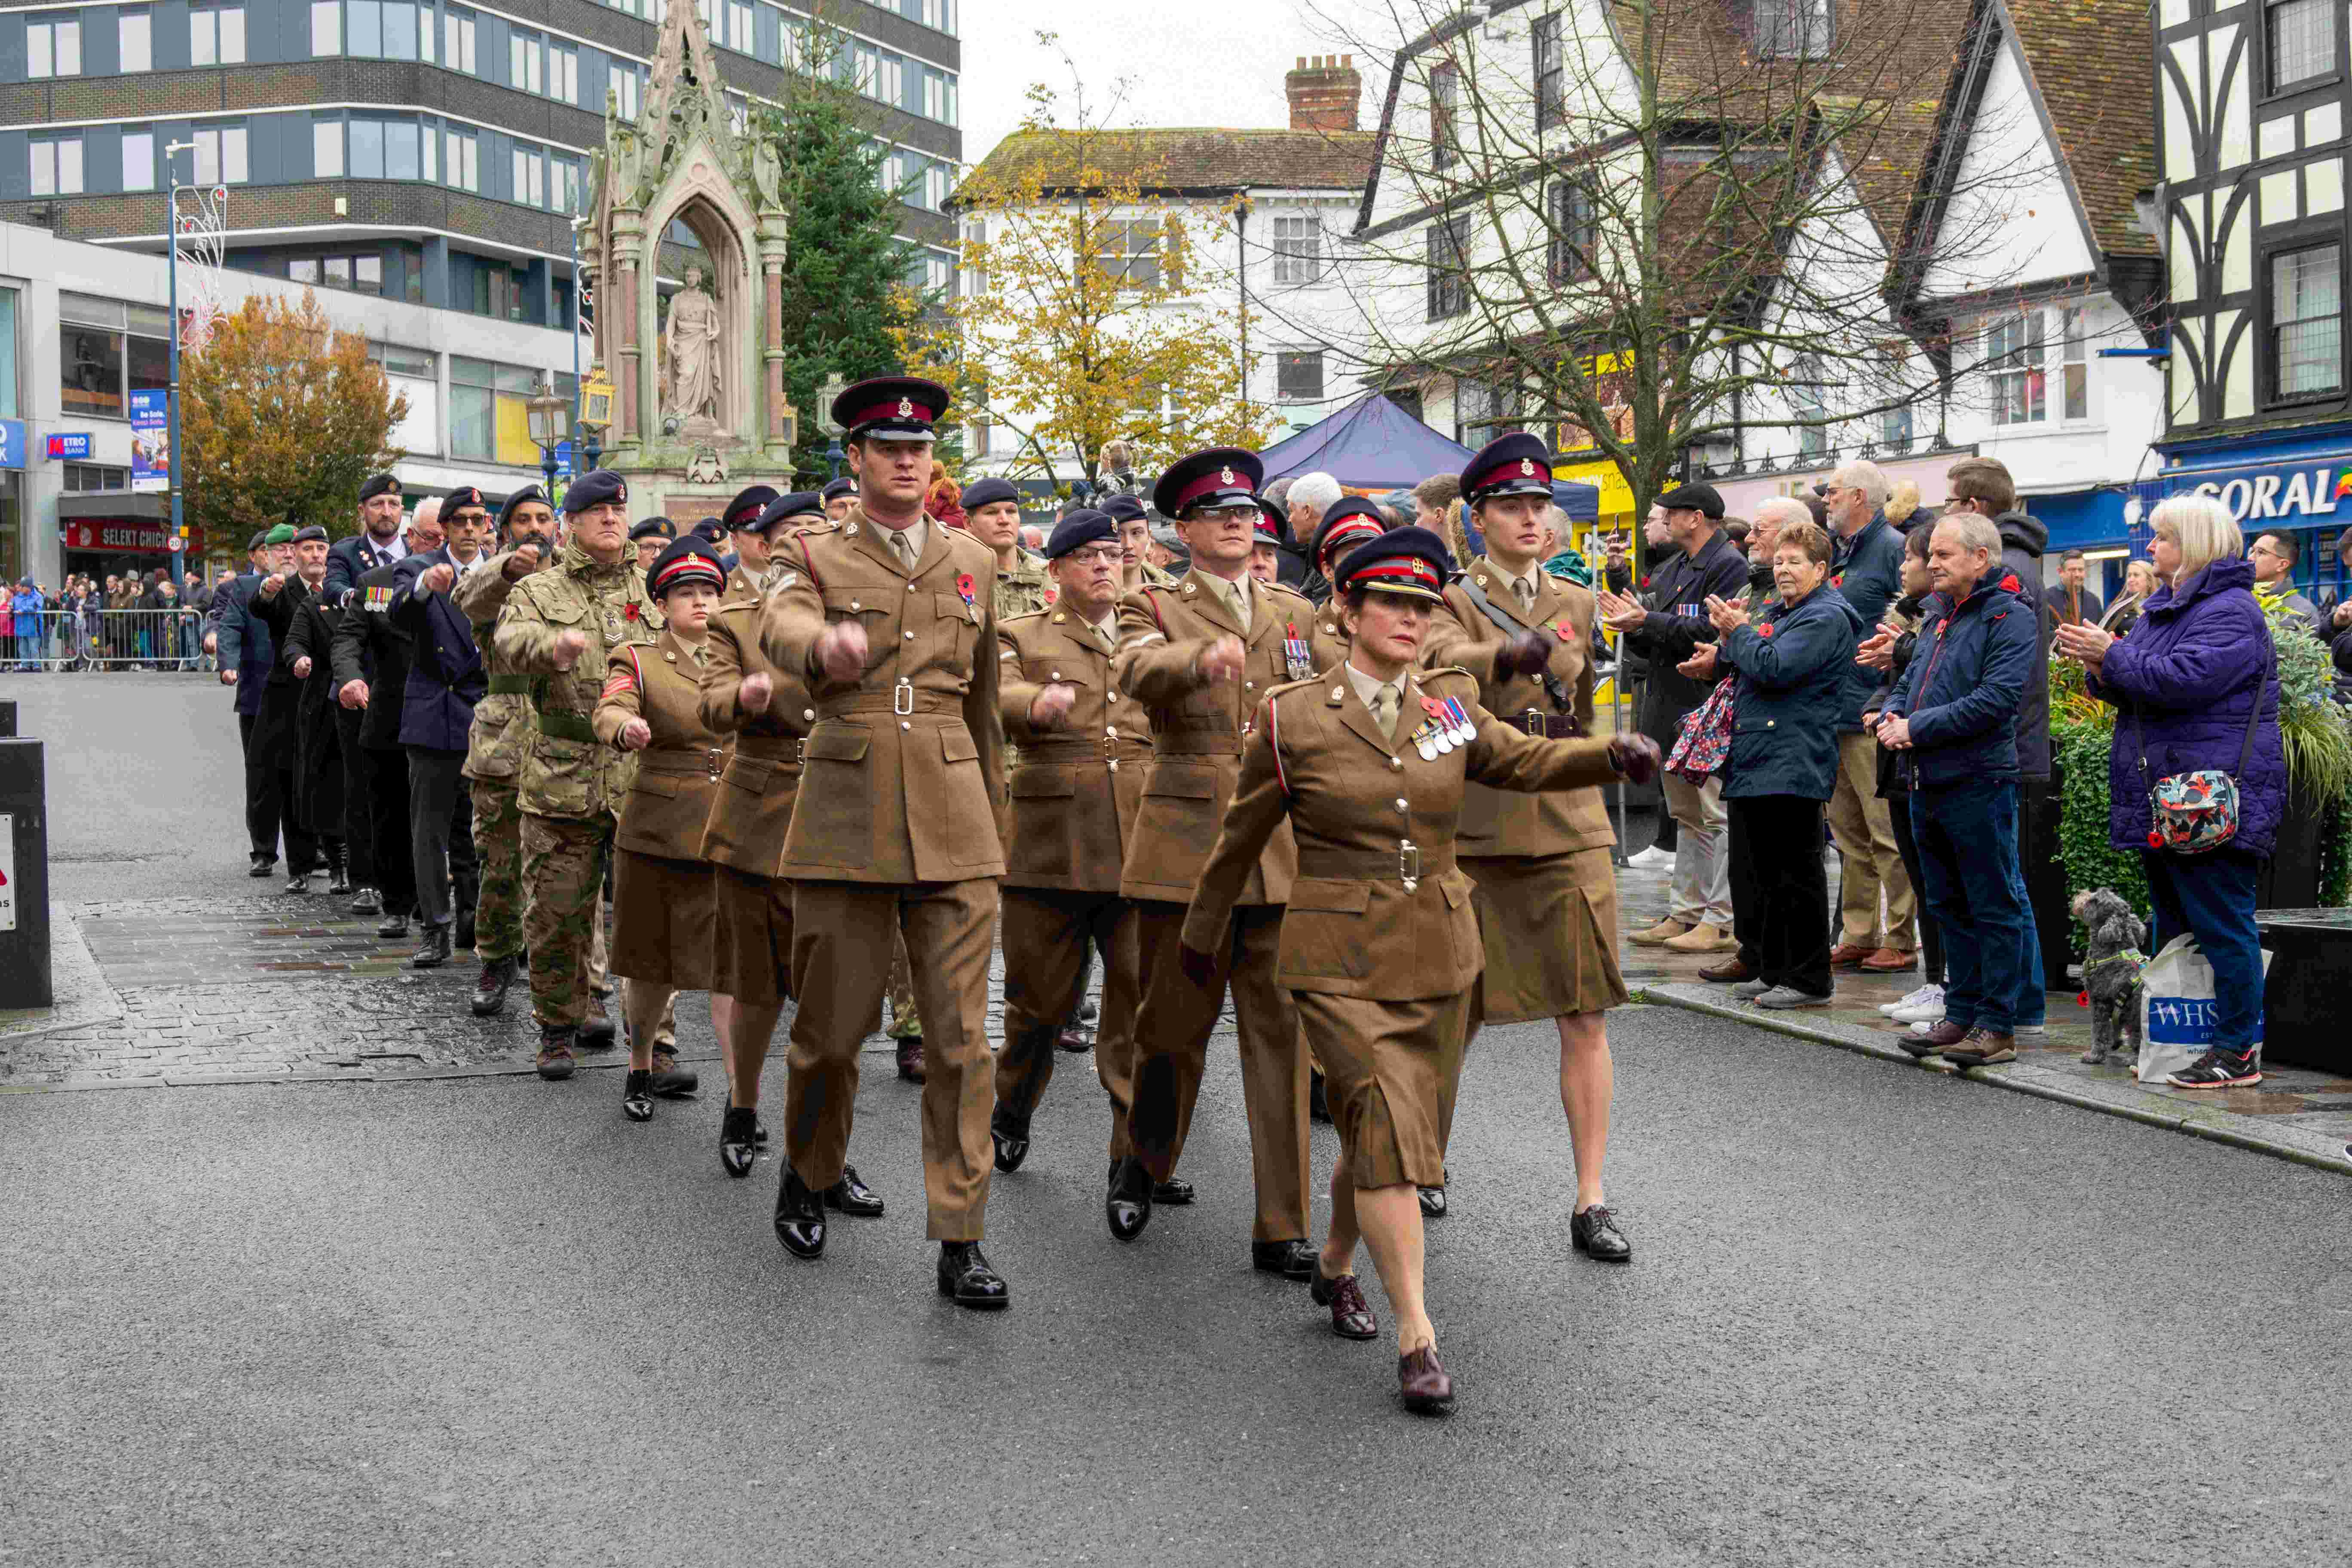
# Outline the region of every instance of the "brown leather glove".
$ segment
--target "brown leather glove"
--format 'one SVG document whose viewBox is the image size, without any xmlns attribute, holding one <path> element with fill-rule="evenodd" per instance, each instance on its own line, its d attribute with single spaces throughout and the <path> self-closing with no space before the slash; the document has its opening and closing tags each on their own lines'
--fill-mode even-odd
<svg viewBox="0 0 2352 1568">
<path fill-rule="evenodd" d="M 1623 776 L 1636 784 L 1648 784 L 1657 773 L 1662 763 L 1662 753 L 1657 742 L 1647 735 L 1637 733 L 1620 733 L 1610 738 L 1609 753 L 1612 763 Z"/>
<path fill-rule="evenodd" d="M 1540 674 L 1547 668 L 1550 648 L 1545 638 L 1534 632 L 1521 632 L 1514 635 L 1502 645 L 1496 657 L 1496 668 L 1498 679 Z"/>
</svg>

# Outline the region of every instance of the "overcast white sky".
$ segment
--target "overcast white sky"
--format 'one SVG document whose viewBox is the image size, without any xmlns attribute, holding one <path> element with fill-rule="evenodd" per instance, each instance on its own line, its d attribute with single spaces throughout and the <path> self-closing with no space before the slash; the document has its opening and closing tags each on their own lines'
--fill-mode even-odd
<svg viewBox="0 0 2352 1568">
<path fill-rule="evenodd" d="M 1068 98 L 1072 74 L 1055 50 L 1036 42 L 1038 32 L 1052 31 L 1084 79 L 1090 108 L 1121 93 L 1112 123 L 1123 126 L 1281 127 L 1288 123 L 1283 80 L 1298 56 L 1353 52 L 1367 81 L 1360 124 L 1375 129 L 1385 69 L 1342 35 L 1397 40 L 1391 0 L 964 0 L 960 23 L 963 42 L 961 105 L 966 162 L 975 164 L 1027 115 L 1029 85 L 1042 80 Z M 1396 8 L 1417 17 L 1424 0 L 1392 0 Z"/>
</svg>

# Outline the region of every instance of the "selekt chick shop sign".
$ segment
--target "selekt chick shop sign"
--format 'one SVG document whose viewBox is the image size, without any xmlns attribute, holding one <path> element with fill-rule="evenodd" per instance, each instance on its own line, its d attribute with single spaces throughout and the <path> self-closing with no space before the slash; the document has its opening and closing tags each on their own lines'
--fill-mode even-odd
<svg viewBox="0 0 2352 1568">
<path fill-rule="evenodd" d="M 2315 465 L 2223 470 L 2202 474 L 2180 474 L 2172 479 L 2176 490 L 2216 497 L 2241 525 L 2252 521 L 2279 521 L 2291 526 L 2338 519 L 2340 506 L 2352 497 L 2352 460 L 2337 460 Z M 2341 517 L 2352 523 L 2352 504 L 2346 504 Z"/>
</svg>

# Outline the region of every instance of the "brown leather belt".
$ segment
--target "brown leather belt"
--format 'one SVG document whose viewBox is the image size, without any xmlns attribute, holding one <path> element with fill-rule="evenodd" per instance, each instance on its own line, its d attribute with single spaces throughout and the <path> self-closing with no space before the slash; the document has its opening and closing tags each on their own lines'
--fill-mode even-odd
<svg viewBox="0 0 2352 1568">
<path fill-rule="evenodd" d="M 1154 751 L 1162 755 L 1241 755 L 1244 749 L 1245 736 L 1231 731 L 1176 731 L 1155 733 L 1152 742 Z"/>
<path fill-rule="evenodd" d="M 818 700 L 814 706 L 821 719 L 837 718 L 854 714 L 896 714 L 899 716 L 962 713 L 965 699 L 961 695 L 940 694 L 917 689 L 910 686 L 897 686 L 879 692 L 860 691 L 850 696 Z"/>
<path fill-rule="evenodd" d="M 738 737 L 734 754 L 737 760 L 771 767 L 798 767 L 804 760 L 804 738 L 764 736 L 745 734 Z"/>
<path fill-rule="evenodd" d="M 1016 743 L 1017 763 L 1089 763 L 1118 760 L 1133 762 L 1148 760 L 1151 753 L 1150 744 L 1124 737 L 1106 737 L 1097 740 L 1055 739 L 1051 741 Z"/>
<path fill-rule="evenodd" d="M 658 774 L 716 777 L 726 761 L 727 753 L 723 747 L 708 747 L 689 752 L 677 751 L 650 752 L 640 753 L 640 772 Z"/>
<path fill-rule="evenodd" d="M 1321 880 L 1426 879 L 1455 868 L 1455 853 L 1452 845 L 1423 849 L 1404 839 L 1397 849 L 1389 851 L 1356 851 L 1299 848 L 1297 876 Z"/>
<path fill-rule="evenodd" d="M 1580 738 L 1584 732 L 1580 720 L 1574 715 L 1549 714 L 1538 709 L 1528 709 L 1507 716 L 1496 715 L 1532 736 L 1557 740 Z"/>
</svg>

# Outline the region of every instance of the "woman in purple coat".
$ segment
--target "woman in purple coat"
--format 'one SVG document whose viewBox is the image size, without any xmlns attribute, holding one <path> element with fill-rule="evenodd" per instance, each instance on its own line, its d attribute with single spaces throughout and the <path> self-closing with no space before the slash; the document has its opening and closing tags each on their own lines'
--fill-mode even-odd
<svg viewBox="0 0 2352 1568">
<path fill-rule="evenodd" d="M 2087 665 L 2091 693 L 2120 709 L 2110 761 L 2111 841 L 2118 850 L 2139 852 L 2151 892 L 2158 948 L 2185 931 L 2192 932 L 2215 973 L 2216 1007 L 2211 1047 L 2199 1061 L 2167 1080 L 2182 1089 L 2229 1088 L 2260 1081 L 2256 1049 L 2263 995 L 2263 973 L 2255 920 L 2256 873 L 2273 847 L 2287 794 L 2275 655 L 2266 619 L 2254 598 L 2241 531 L 2216 499 L 2180 494 L 2159 503 L 2151 517 L 2153 563 L 2163 582 L 2126 639 L 2084 625 L 2059 628 L 2059 648 Z M 2234 837 L 2222 847 L 2190 856 L 2151 847 L 2151 789 L 2158 779 L 2202 770 L 2224 772 L 2237 778 L 2241 816 Z"/>
</svg>

